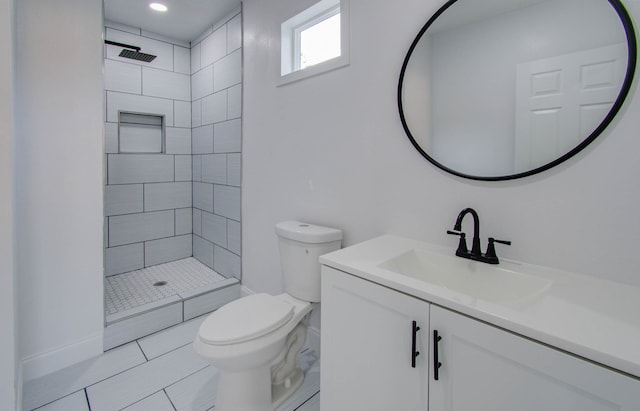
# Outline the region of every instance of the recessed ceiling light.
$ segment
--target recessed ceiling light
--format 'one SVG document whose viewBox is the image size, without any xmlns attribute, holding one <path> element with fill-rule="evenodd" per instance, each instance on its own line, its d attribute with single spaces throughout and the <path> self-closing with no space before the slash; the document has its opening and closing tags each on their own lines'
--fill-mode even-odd
<svg viewBox="0 0 640 411">
<path fill-rule="evenodd" d="M 158 3 L 150 3 L 149 6 L 152 9 L 156 11 L 163 12 L 165 12 L 169 9 L 164 4 Z"/>
</svg>

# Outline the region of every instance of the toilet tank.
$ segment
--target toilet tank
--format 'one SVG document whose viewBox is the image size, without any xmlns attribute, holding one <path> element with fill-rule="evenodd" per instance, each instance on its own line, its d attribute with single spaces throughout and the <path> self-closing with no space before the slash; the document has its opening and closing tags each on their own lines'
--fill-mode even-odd
<svg viewBox="0 0 640 411">
<path fill-rule="evenodd" d="M 320 269 L 319 256 L 340 249 L 342 237 L 342 231 L 338 229 L 319 226 L 297 221 L 287 221 L 276 224 L 276 231 L 279 241 L 279 249 L 285 292 L 303 301 L 320 302 Z"/>
</svg>

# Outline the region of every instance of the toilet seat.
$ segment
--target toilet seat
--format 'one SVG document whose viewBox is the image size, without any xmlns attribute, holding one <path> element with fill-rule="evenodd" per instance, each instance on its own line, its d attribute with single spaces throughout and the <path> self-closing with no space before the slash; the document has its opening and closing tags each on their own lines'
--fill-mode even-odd
<svg viewBox="0 0 640 411">
<path fill-rule="evenodd" d="M 212 345 L 229 345 L 252 340 L 263 336 L 283 326 L 293 317 L 294 307 L 282 299 L 266 294 L 255 294 L 234 301 L 222 307 L 208 317 L 201 325 L 198 333 L 199 337 L 204 343 Z"/>
</svg>

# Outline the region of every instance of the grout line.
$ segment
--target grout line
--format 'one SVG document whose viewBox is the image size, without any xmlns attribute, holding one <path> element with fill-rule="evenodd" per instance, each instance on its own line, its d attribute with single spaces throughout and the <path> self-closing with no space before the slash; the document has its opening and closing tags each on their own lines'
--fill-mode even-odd
<svg viewBox="0 0 640 411">
<path fill-rule="evenodd" d="M 144 357 L 147 362 L 149 361 L 149 359 L 143 349 L 139 342 L 140 338 L 139 338 L 135 340 L 135 341 L 138 346 Z"/>
<path fill-rule="evenodd" d="M 91 406 L 87 391 L 86 387 L 82 389 L 85 395 L 85 397 L 89 411 L 91 411 Z"/>
<path fill-rule="evenodd" d="M 177 411 L 177 408 L 171 399 L 171 398 L 166 391 L 166 387 L 162 389 L 162 390 L 169 401 L 172 407 L 175 411 Z"/>
</svg>

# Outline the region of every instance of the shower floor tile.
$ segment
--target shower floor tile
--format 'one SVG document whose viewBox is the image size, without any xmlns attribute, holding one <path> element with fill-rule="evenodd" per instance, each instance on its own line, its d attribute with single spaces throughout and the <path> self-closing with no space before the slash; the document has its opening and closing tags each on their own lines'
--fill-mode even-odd
<svg viewBox="0 0 640 411">
<path fill-rule="evenodd" d="M 172 296 L 191 295 L 196 290 L 209 287 L 214 284 L 227 279 L 192 257 L 187 258 L 130 272 L 107 277 L 105 281 L 106 315 L 111 315 L 158 301 Z"/>
</svg>

